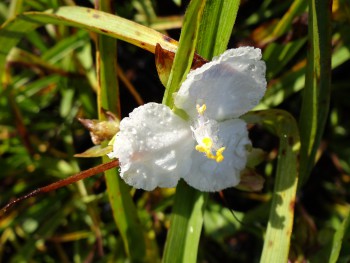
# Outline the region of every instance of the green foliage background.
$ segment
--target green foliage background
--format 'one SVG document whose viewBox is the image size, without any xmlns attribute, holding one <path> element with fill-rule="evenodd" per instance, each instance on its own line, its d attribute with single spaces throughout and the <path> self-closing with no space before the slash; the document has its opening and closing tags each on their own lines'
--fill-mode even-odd
<svg viewBox="0 0 350 263">
<path fill-rule="evenodd" d="M 103 119 L 100 108 L 108 109 L 123 117 L 140 104 L 151 101 L 162 102 L 171 105 L 171 96 L 188 72 L 195 51 L 209 60 L 226 49 L 248 44 L 261 48 L 267 65 L 268 91 L 256 110 L 263 111 L 249 113 L 244 118 L 255 126 L 250 129 L 250 137 L 254 145 L 267 152 L 264 162 L 256 168 L 265 179 L 264 189 L 259 192 L 245 192 L 233 189 L 210 195 L 195 191 L 182 182 L 176 189 L 158 189 L 152 192 L 134 191 L 119 179 L 117 169 L 107 171 L 106 177 L 97 176 L 56 191 L 23 202 L 0 218 L 0 262 L 178 262 L 285 262 L 287 258 L 293 262 L 348 262 L 350 258 L 348 235 L 350 171 L 349 122 L 347 115 L 349 108 L 349 39 L 350 3 L 346 0 L 279 1 L 275 0 L 255 1 L 196 0 L 188 1 L 163 0 L 101 1 L 99 6 L 92 1 L 36 0 L 0 1 L 0 78 L 0 204 L 4 205 L 13 198 L 101 163 L 101 158 L 81 159 L 73 156 L 92 146 L 88 133 L 75 118 Z M 152 28 L 179 41 L 179 47 L 165 90 L 157 75 L 153 54 L 156 42 L 175 52 L 178 43 L 157 33 Z M 86 10 L 73 7 L 83 6 L 114 14 L 108 15 L 92 10 L 90 20 Z"/>
</svg>

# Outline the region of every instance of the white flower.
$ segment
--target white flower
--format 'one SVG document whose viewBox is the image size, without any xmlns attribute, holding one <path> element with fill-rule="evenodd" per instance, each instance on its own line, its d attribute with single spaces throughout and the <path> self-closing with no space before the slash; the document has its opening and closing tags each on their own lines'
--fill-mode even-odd
<svg viewBox="0 0 350 263">
<path fill-rule="evenodd" d="M 120 122 L 120 131 L 116 136 L 113 145 L 113 151 L 107 156 L 119 159 L 121 176 L 129 185 L 146 190 L 152 190 L 157 187 L 174 187 L 182 177 L 190 186 L 202 191 L 217 191 L 237 185 L 240 180 L 240 173 L 245 167 L 247 160 L 247 155 L 251 146 L 245 121 L 237 118 L 258 104 L 266 89 L 265 64 L 261 59 L 261 50 L 250 47 L 242 47 L 235 49 L 228 50 L 208 63 L 197 69 L 190 72 L 174 98 L 175 106 L 188 114 L 190 120 L 185 120 L 176 115 L 170 108 L 164 105 L 155 103 L 149 103 L 139 107 Z"/>
</svg>

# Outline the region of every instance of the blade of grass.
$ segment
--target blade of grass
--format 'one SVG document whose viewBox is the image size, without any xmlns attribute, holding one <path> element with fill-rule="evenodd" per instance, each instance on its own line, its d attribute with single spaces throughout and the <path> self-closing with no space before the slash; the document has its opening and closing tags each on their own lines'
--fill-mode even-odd
<svg viewBox="0 0 350 263">
<path fill-rule="evenodd" d="M 295 0 L 291 5 L 287 11 L 274 27 L 269 34 L 267 34 L 265 38 L 262 40 L 261 45 L 269 43 L 275 40 L 283 35 L 287 33 L 288 30 L 292 27 L 293 19 L 297 16 L 301 14 L 306 9 L 307 5 L 307 1 L 301 0 Z"/>
<path fill-rule="evenodd" d="M 202 228 L 203 220 L 203 216 L 208 195 L 190 187 L 182 179 L 177 186 L 174 205 L 172 211 L 171 222 L 171 226 L 168 233 L 163 258 L 163 263 L 176 262 L 196 262 L 197 258 L 197 253 L 199 245 L 199 240 Z"/>
<path fill-rule="evenodd" d="M 198 246 L 203 220 L 204 208 L 208 194 L 204 194 L 190 187 L 181 180 L 176 189 L 175 202 L 173 207 L 171 219 L 171 226 L 167 236 L 163 257 L 163 263 L 174 262 L 196 262 L 197 256 Z M 198 35 L 199 27 L 206 0 L 193 0 L 190 4 L 186 12 L 184 20 L 184 25 L 181 33 L 178 50 L 175 56 L 165 93 L 164 92 L 163 103 L 171 107 L 173 106 L 173 99 L 172 94 L 180 87 L 181 83 L 186 76 L 190 69 L 195 51 Z"/>
<path fill-rule="evenodd" d="M 260 110 L 278 106 L 280 104 L 293 94 L 299 91 L 304 88 L 305 84 L 305 75 L 306 59 L 299 62 L 292 67 L 289 71 L 279 78 L 274 80 L 269 86 L 264 97 L 260 103 L 255 109 Z M 344 45 L 334 50 L 332 57 L 332 70 L 338 67 L 350 59 L 350 52 Z M 270 67 L 267 68 L 270 69 Z"/>
<path fill-rule="evenodd" d="M 202 193 L 190 187 L 182 181 L 178 185 L 176 190 L 175 201 L 172 212 L 171 223 L 171 227 L 168 233 L 163 259 L 163 262 L 196 262 L 200 236 L 203 222 L 203 214 L 208 197 L 208 193 Z M 197 43 L 197 48 L 198 54 L 207 58 L 211 58 L 216 52 L 221 53 L 226 49 L 236 17 L 239 1 L 231 1 L 235 3 L 228 6 L 227 1 L 212 1 L 210 0 L 205 3 L 204 12 L 206 15 L 202 17 L 198 16 L 198 20 L 196 22 L 201 24 L 198 33 L 198 37 L 204 39 L 204 36 L 211 36 L 206 39 L 212 44 L 208 45 L 202 41 L 201 44 Z M 185 56 L 180 52 L 189 53 L 189 49 L 193 48 L 193 43 L 186 44 L 185 40 L 196 42 L 189 38 L 180 38 L 179 44 L 179 49 L 177 53 L 179 57 Z M 195 26 L 188 24 L 190 20 L 186 19 L 187 16 L 195 16 L 192 12 L 198 15 L 199 11 L 191 9 L 195 4 L 200 5 L 192 0 L 191 5 L 187 11 L 181 36 L 186 32 L 188 35 L 187 27 Z M 191 66 L 192 60 L 188 60 L 188 56 L 184 59 L 174 59 L 173 68 L 179 69 L 181 65 L 176 66 L 176 63 L 187 63 L 181 67 L 184 70 Z M 218 30 L 217 25 L 222 20 L 220 32 L 229 32 L 219 39 L 217 34 L 213 34 L 214 30 Z M 178 78 L 178 84 L 173 86 L 174 90 L 178 89 L 184 76 Z M 171 102 L 172 101 L 165 96 L 172 96 L 172 92 L 165 95 L 163 101 Z M 222 19 L 229 13 L 234 15 Z M 183 44 L 183 49 L 180 48 Z"/>
<path fill-rule="evenodd" d="M 145 245 L 144 232 L 137 216 L 136 208 L 129 192 L 130 188 L 121 179 L 118 170 L 115 168 L 105 172 L 107 191 L 113 215 L 114 220 L 122 237 L 126 253 L 132 262 L 139 262 L 144 261 L 146 252 Z M 98 94 L 97 99 L 99 120 L 106 118 L 101 109 L 105 109 L 115 113 L 120 118 L 121 114 L 119 96 L 119 89 L 117 77 L 117 41 L 111 37 L 99 35 L 97 39 L 96 58 L 98 77 Z M 113 13 L 111 1 L 100 1 L 98 7 L 100 10 Z M 106 155 L 102 159 L 103 163 L 111 161 Z"/>
<path fill-rule="evenodd" d="M 23 4 L 23 0 L 15 0 L 10 2 L 8 17 L 12 17 L 20 13 L 21 13 Z"/>
<path fill-rule="evenodd" d="M 296 54 L 302 49 L 306 42 L 307 38 L 296 39 L 297 40 L 286 43 L 281 44 L 276 42 L 273 42 L 268 45 L 264 51 L 263 58 L 266 63 L 266 66 L 268 70 L 267 77 L 269 80 L 273 78 L 282 71 L 282 72 L 291 60 L 294 59 Z"/>
<path fill-rule="evenodd" d="M 272 37 L 275 39 L 281 36 L 287 32 L 290 28 L 292 24 L 293 20 L 296 16 L 301 14 L 307 7 L 307 1 L 301 0 L 294 0 L 294 2 L 293 2 L 288 10 L 280 20 L 274 29 L 272 33 Z"/>
<path fill-rule="evenodd" d="M 1 48 L 0 57 L 0 76 L 2 76 L 5 70 L 5 64 L 7 55 L 12 47 L 13 47 L 29 32 L 34 30 L 40 26 L 48 24 L 53 24 L 71 26 L 82 28 L 94 32 L 106 35 L 123 40 L 154 53 L 157 42 L 164 48 L 172 51 L 176 51 L 178 42 L 154 30 L 120 17 L 96 10 L 80 7 L 62 7 L 57 9 L 44 12 L 30 12 L 18 15 L 14 18 L 7 21 L 0 27 L 0 44 Z"/>
<path fill-rule="evenodd" d="M 199 54 L 208 59 L 210 59 L 222 53 L 226 50 L 232 31 L 235 21 L 239 7 L 240 1 L 224 0 L 217 1 L 209 0 L 205 8 L 201 25 L 199 37 L 197 47 Z"/>
<path fill-rule="evenodd" d="M 341 225 L 337 230 L 334 235 L 332 242 L 329 257 L 329 261 L 327 262 L 334 263 L 338 262 L 339 256 L 342 248 L 343 242 L 344 241 L 346 242 L 344 238 L 345 238 L 345 236 L 348 231 L 350 224 L 350 209 L 345 219 L 343 221 Z"/>
<path fill-rule="evenodd" d="M 195 49 L 197 41 L 200 22 L 204 7 L 206 3 L 206 0 L 196 0 L 191 2 L 186 12 L 184 20 L 184 24 L 181 33 L 178 50 L 177 50 L 171 70 L 163 99 L 163 103 L 173 108 L 173 93 L 177 91 L 182 83 L 186 77 L 191 67 L 191 64 L 195 53 Z"/>
<path fill-rule="evenodd" d="M 263 250 L 260 262 L 264 263 L 277 262 L 287 262 L 288 258 L 291 236 L 293 227 L 294 207 L 296 196 L 296 192 L 298 181 L 298 161 L 300 144 L 298 128 L 296 121 L 289 113 L 281 110 L 268 110 L 270 111 L 253 112 L 246 115 L 245 117 L 248 122 L 258 123 L 263 125 L 273 131 L 279 138 L 278 165 L 277 165 L 275 186 L 273 194 L 269 219 L 265 237 Z"/>
<path fill-rule="evenodd" d="M 331 16 L 332 0 L 309 0 L 309 50 L 307 60 L 307 64 L 305 86 L 303 93 L 303 99 L 299 123 L 300 125 L 301 147 L 300 180 L 300 185 L 305 183 L 311 171 L 315 161 L 315 156 L 322 137 L 327 118 L 330 98 L 331 78 Z"/>
</svg>

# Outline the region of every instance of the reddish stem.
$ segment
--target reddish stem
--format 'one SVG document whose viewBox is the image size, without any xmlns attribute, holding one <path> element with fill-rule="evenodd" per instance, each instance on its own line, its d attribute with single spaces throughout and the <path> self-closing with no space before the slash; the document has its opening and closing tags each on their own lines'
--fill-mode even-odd
<svg viewBox="0 0 350 263">
<path fill-rule="evenodd" d="M 87 178 L 115 167 L 119 166 L 119 161 L 117 160 L 113 160 L 113 161 L 96 166 L 86 170 L 80 172 L 67 178 L 60 180 L 44 187 L 40 188 L 37 189 L 25 195 L 15 199 L 6 205 L 0 210 L 0 214 L 6 213 L 8 209 L 9 209 L 19 202 L 42 193 L 46 193 L 68 185 L 83 179 Z"/>
</svg>

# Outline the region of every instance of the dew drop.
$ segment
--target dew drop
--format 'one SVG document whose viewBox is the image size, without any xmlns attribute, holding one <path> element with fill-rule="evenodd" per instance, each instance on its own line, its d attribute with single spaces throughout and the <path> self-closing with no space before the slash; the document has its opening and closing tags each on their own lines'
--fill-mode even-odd
<svg viewBox="0 0 350 263">
<path fill-rule="evenodd" d="M 253 64 L 249 64 L 248 66 L 248 70 L 251 71 L 255 71 L 256 70 L 256 66 Z"/>
<path fill-rule="evenodd" d="M 195 76 L 194 74 L 193 80 L 197 81 L 201 79 L 202 79 L 203 75 L 201 74 L 196 74 Z"/>
</svg>

